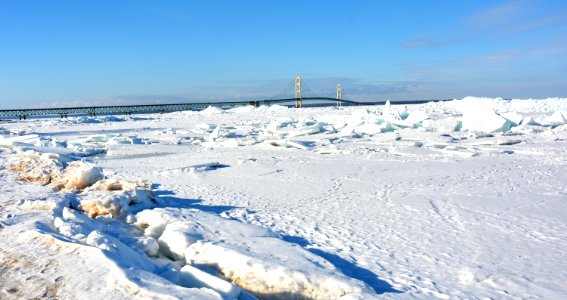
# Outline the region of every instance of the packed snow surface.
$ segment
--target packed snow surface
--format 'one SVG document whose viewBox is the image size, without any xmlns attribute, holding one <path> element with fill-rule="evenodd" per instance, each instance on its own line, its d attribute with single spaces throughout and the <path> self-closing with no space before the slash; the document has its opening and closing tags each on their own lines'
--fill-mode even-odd
<svg viewBox="0 0 567 300">
<path fill-rule="evenodd" d="M 564 299 L 567 294 L 567 187 L 567 98 L 510 100 L 468 97 L 461 100 L 405 106 L 397 105 L 294 109 L 278 106 L 224 110 L 210 107 L 202 111 L 128 117 L 115 116 L 38 119 L 0 123 L 0 298 L 122 299 L 127 298 L 175 299 L 318 299 L 429 298 L 452 299 L 519 298 Z"/>
</svg>

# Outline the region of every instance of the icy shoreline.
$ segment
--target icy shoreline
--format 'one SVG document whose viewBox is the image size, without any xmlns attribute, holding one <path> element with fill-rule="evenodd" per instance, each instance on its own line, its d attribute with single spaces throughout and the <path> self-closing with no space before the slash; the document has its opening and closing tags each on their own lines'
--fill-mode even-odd
<svg viewBox="0 0 567 300">
<path fill-rule="evenodd" d="M 51 215 L 52 222 L 45 224 L 70 241 L 81 245 L 95 247 L 124 267 L 133 268 L 136 272 L 156 274 L 181 287 L 210 289 L 207 293 L 225 298 L 255 298 L 239 289 L 235 284 L 255 294 L 270 298 L 282 298 L 336 299 L 349 294 L 356 294 L 362 297 L 362 293 L 371 291 L 364 284 L 343 276 L 324 260 L 300 248 L 291 246 L 270 231 L 208 214 L 195 209 L 169 208 L 155 197 L 150 183 L 138 180 L 132 181 L 104 177 L 102 170 L 88 163 L 73 161 L 63 164 L 60 156 L 53 153 L 39 153 L 34 150 L 16 150 L 17 159 L 8 170 L 19 173 L 18 181 L 37 182 L 52 186 L 54 190 L 46 199 L 24 200 L 19 206 L 22 210 L 45 211 Z M 190 297 L 203 297 L 200 291 Z M 276 248 L 280 254 L 276 256 L 271 252 Z M 129 271 L 125 271 L 128 278 L 132 276 Z M 140 286 L 153 292 L 151 287 Z"/>
</svg>

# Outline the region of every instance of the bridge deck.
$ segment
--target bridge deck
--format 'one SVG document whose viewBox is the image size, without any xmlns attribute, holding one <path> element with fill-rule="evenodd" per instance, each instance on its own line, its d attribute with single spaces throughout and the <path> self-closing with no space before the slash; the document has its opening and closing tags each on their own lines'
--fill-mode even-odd
<svg viewBox="0 0 567 300">
<path fill-rule="evenodd" d="M 191 110 L 201 110 L 210 106 L 222 108 L 230 108 L 251 105 L 255 106 L 290 103 L 293 103 L 298 99 L 294 98 L 288 98 L 284 99 L 273 99 L 246 101 L 222 102 L 200 103 L 155 104 L 143 105 L 105 106 L 81 107 L 51 108 L 21 109 L 0 110 L 0 117 L 16 117 L 23 119 L 29 116 L 39 116 L 58 115 L 62 117 L 66 117 L 70 115 L 84 114 L 93 115 L 123 114 L 142 113 L 160 113 Z M 301 102 L 335 102 L 340 101 L 342 105 L 348 106 L 365 105 L 382 105 L 386 102 L 359 102 L 348 100 L 325 97 L 303 97 Z M 396 104 L 408 104 L 425 103 L 433 100 L 412 100 L 410 101 L 401 101 L 393 102 Z"/>
</svg>

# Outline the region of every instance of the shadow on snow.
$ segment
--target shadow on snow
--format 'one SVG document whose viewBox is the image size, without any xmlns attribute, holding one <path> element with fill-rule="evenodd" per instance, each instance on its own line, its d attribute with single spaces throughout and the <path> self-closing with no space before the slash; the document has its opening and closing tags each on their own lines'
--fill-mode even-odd
<svg viewBox="0 0 567 300">
<path fill-rule="evenodd" d="M 287 242 L 296 244 L 310 252 L 328 261 L 345 275 L 352 278 L 365 282 L 369 286 L 378 294 L 389 293 L 401 293 L 401 291 L 394 289 L 390 284 L 385 281 L 380 279 L 376 274 L 371 271 L 361 267 L 335 254 L 329 253 L 319 249 L 308 247 L 312 244 L 302 237 L 292 236 L 282 236 L 282 239 Z M 205 205 L 199 204 L 204 200 L 180 198 L 174 196 L 174 192 L 170 191 L 159 190 L 155 193 L 158 197 L 158 202 L 160 207 L 192 208 L 211 213 L 219 214 L 239 207 L 233 206 L 221 206 Z M 232 220 L 241 221 L 231 218 Z"/>
<path fill-rule="evenodd" d="M 323 258 L 328 261 L 344 274 L 347 276 L 364 282 L 372 288 L 377 294 L 390 293 L 401 293 L 401 291 L 394 289 L 390 284 L 383 280 L 382 280 L 375 274 L 369 270 L 363 268 L 335 254 L 328 253 L 320 249 L 307 247 L 311 245 L 307 240 L 301 237 L 293 236 L 282 236 L 282 239 L 288 242 L 297 244 L 310 252 Z"/>
</svg>

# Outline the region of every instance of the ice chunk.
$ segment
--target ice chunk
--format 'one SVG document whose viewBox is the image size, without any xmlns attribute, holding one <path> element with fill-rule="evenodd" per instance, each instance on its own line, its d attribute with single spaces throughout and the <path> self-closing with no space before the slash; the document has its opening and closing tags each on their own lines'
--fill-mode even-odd
<svg viewBox="0 0 567 300">
<path fill-rule="evenodd" d="M 99 117 L 99 119 L 103 122 L 123 122 L 127 120 L 126 118 L 123 118 L 110 115 L 111 116 L 107 116 Z M 133 119 L 131 116 L 129 119 Z"/>
<path fill-rule="evenodd" d="M 518 133 L 539 133 L 547 131 L 552 129 L 550 127 L 546 127 L 537 125 L 519 125 L 521 126 L 513 127 L 511 130 L 511 132 Z"/>
<path fill-rule="evenodd" d="M 2 137 L 0 135 L 0 147 L 5 147 L 9 148 L 20 145 L 32 145 L 36 144 L 39 140 L 39 139 L 38 135 L 33 134 L 31 135 L 16 136 Z"/>
<path fill-rule="evenodd" d="M 154 239 L 158 239 L 164 231 L 167 224 L 175 221 L 175 218 L 170 215 L 167 210 L 161 209 L 153 209 L 149 210 L 144 210 L 140 212 L 136 215 L 137 222 L 136 225 L 144 230 L 145 235 L 153 237 Z"/>
<path fill-rule="evenodd" d="M 93 117 L 83 116 L 79 116 L 81 117 L 76 117 L 65 120 L 65 123 L 76 124 L 93 124 L 107 122 L 122 122 L 127 120 L 125 118 L 121 118 L 114 116 Z"/>
<path fill-rule="evenodd" d="M 159 244 L 154 238 L 147 236 L 143 236 L 141 237 L 137 237 L 136 240 L 136 246 L 141 250 L 148 256 L 157 257 L 159 253 Z"/>
<path fill-rule="evenodd" d="M 217 125 L 213 131 L 211 133 L 207 139 L 210 142 L 214 142 L 217 138 L 218 140 L 220 132 L 221 126 L 221 125 Z"/>
<path fill-rule="evenodd" d="M 440 120 L 439 119 L 437 123 L 438 125 L 438 131 L 441 132 L 449 132 L 460 131 L 462 127 L 462 121 L 456 118 L 452 117 L 448 117 Z"/>
<path fill-rule="evenodd" d="M 347 126 L 343 128 L 337 133 L 338 136 L 343 137 L 359 137 L 360 135 L 359 133 L 355 132 L 355 127 L 351 126 Z"/>
<path fill-rule="evenodd" d="M 412 128 L 416 125 L 412 122 L 407 120 L 398 119 L 400 120 L 393 120 L 389 119 L 391 120 L 385 120 L 387 121 L 381 124 L 387 123 L 391 123 L 390 124 L 397 127 L 398 128 Z"/>
<path fill-rule="evenodd" d="M 151 188 L 151 182 L 144 180 L 137 180 L 129 181 L 121 179 L 113 178 L 101 180 L 95 184 L 88 189 L 89 190 L 112 191 L 126 191 L 139 189 L 150 190 Z"/>
<path fill-rule="evenodd" d="M 496 104 L 503 99 L 499 98 L 495 98 L 495 99 L 479 97 L 466 97 L 461 100 L 454 100 L 446 106 L 453 106 L 456 111 L 460 112 L 464 115 L 466 112 L 470 113 L 474 111 L 494 111 Z"/>
<path fill-rule="evenodd" d="M 89 245 L 105 250 L 110 251 L 114 250 L 117 246 L 111 243 L 107 237 L 106 237 L 101 233 L 97 231 L 92 231 L 87 237 L 86 243 Z"/>
<path fill-rule="evenodd" d="M 60 141 L 56 139 L 47 137 L 39 137 L 35 145 L 38 147 L 42 147 L 61 148 L 66 148 L 67 146 L 67 142 L 65 141 Z"/>
<path fill-rule="evenodd" d="M 381 132 L 392 132 L 401 128 L 391 122 L 387 121 L 386 121 L 380 124 L 380 128 Z"/>
<path fill-rule="evenodd" d="M 523 140 L 515 139 L 508 139 L 504 140 L 497 140 L 495 143 L 495 144 L 500 145 L 513 145 L 518 144 L 523 142 Z"/>
<path fill-rule="evenodd" d="M 295 148 L 303 150 L 308 150 L 309 148 L 298 142 L 294 142 L 289 140 L 283 139 L 279 139 L 281 140 L 267 140 L 263 142 L 266 143 L 266 144 L 279 147 L 290 148 Z"/>
<path fill-rule="evenodd" d="M 429 118 L 428 114 L 425 112 L 421 110 L 417 110 L 409 114 L 409 116 L 405 120 L 413 124 L 418 124 Z"/>
<path fill-rule="evenodd" d="M 261 112 L 267 112 L 274 113 L 281 112 L 285 112 L 289 110 L 290 109 L 285 106 L 279 105 L 273 105 L 267 106 L 268 105 L 263 105 L 259 107 L 254 111 Z"/>
<path fill-rule="evenodd" d="M 155 271 L 157 268 L 145 255 L 129 247 L 118 239 L 102 232 L 98 230 L 94 230 L 87 235 L 86 244 L 109 252 L 108 255 L 112 255 L 115 260 L 126 266 L 134 266 L 145 270 L 151 272 Z"/>
<path fill-rule="evenodd" d="M 235 148 L 239 146 L 240 146 L 240 144 L 238 140 L 233 138 L 229 138 L 231 139 L 227 139 L 217 142 L 217 146 L 218 145 L 225 148 Z"/>
<path fill-rule="evenodd" d="M 539 124 L 531 117 L 525 117 L 525 119 L 524 117 L 520 123 L 520 125 L 541 125 Z"/>
<path fill-rule="evenodd" d="M 405 108 L 400 112 L 399 111 L 399 115 L 402 120 L 406 120 L 409 116 L 410 113 L 407 111 L 407 107 L 403 107 Z"/>
<path fill-rule="evenodd" d="M 101 169 L 91 164 L 83 162 L 77 161 L 75 162 L 71 162 L 54 184 L 57 188 L 62 189 L 70 190 L 77 189 L 83 189 L 92 185 L 98 181 L 104 178 L 103 174 Z"/>
<path fill-rule="evenodd" d="M 158 172 L 163 172 L 174 171 L 179 170 L 187 172 L 198 172 L 214 170 L 221 168 L 229 167 L 227 166 L 229 165 L 225 165 L 218 162 L 211 162 L 207 163 L 197 164 L 180 168 L 169 169 L 161 170 Z"/>
<path fill-rule="evenodd" d="M 130 144 L 135 145 L 145 144 L 149 143 L 145 140 L 136 136 L 130 136 L 128 137 L 114 137 L 108 140 L 107 144 L 110 145 Z"/>
<path fill-rule="evenodd" d="M 567 122 L 567 112 L 559 111 L 558 111 L 553 114 L 544 120 L 543 124 L 542 125 L 555 127 L 561 125 L 566 124 Z"/>
<path fill-rule="evenodd" d="M 436 120 L 424 120 L 421 125 L 421 127 L 429 131 L 452 132 L 461 130 L 462 122 L 456 118 L 452 117 L 447 117 L 442 119 Z"/>
<path fill-rule="evenodd" d="M 251 105 L 247 105 L 245 106 L 241 106 L 229 109 L 227 112 L 229 113 L 236 114 L 246 114 L 254 112 L 255 109 L 257 109 L 253 106 Z"/>
<path fill-rule="evenodd" d="M 367 123 L 360 126 L 355 127 L 354 130 L 355 133 L 369 135 L 374 135 L 383 132 L 383 126 L 375 124 L 376 123 Z M 346 136 L 351 135 L 349 132 Z M 344 133 L 348 133 L 345 130 Z"/>
<path fill-rule="evenodd" d="M 68 142 L 67 147 L 69 149 L 75 152 L 77 156 L 84 157 L 86 157 L 91 156 L 107 152 L 106 151 L 106 143 L 102 144 L 83 144 L 83 142 L 78 142 L 76 141 L 72 142 Z"/>
<path fill-rule="evenodd" d="M 82 242 L 86 242 L 87 235 L 94 230 L 100 230 L 101 228 L 100 223 L 97 223 L 83 214 L 75 210 L 68 207 L 63 207 L 63 209 L 59 211 L 54 211 L 53 214 L 54 220 L 53 224 L 62 235 L 78 240 Z"/>
<path fill-rule="evenodd" d="M 57 196 L 48 196 L 47 198 L 35 199 L 25 199 L 19 207 L 26 210 L 43 210 L 47 211 L 52 212 L 56 210 L 61 210 L 65 207 L 69 206 L 69 200 L 63 197 Z"/>
<path fill-rule="evenodd" d="M 177 221 L 166 225 L 166 226 L 158 241 L 161 250 L 163 254 L 175 260 L 184 261 L 185 258 L 184 253 L 187 248 L 199 240 L 203 239 L 202 235 L 198 232 L 199 226 L 196 224 L 189 221 Z"/>
<path fill-rule="evenodd" d="M 200 112 L 200 114 L 205 115 L 223 114 L 223 110 L 222 109 L 217 107 L 210 106 Z"/>
<path fill-rule="evenodd" d="M 49 184 L 54 179 L 59 177 L 61 173 L 62 163 L 59 156 L 55 154 L 43 154 L 32 149 L 23 148 L 17 151 L 17 158 L 18 160 L 10 165 L 9 170 L 14 172 L 18 172 L 21 174 L 18 178 L 19 181 L 32 182 L 39 182 L 45 185 Z"/>
<path fill-rule="evenodd" d="M 265 130 L 269 132 L 276 132 L 278 129 L 287 127 L 292 124 L 296 123 L 297 121 L 291 118 L 287 118 L 283 117 L 282 118 L 278 118 L 273 120 L 266 126 Z"/>
<path fill-rule="evenodd" d="M 515 112 L 505 112 L 507 113 L 503 113 L 499 116 L 501 116 L 511 122 L 511 126 L 517 126 L 522 122 L 523 118 L 523 116 Z"/>
<path fill-rule="evenodd" d="M 475 131 L 491 133 L 494 132 L 505 132 L 511 129 L 511 122 L 495 113 L 495 111 L 491 109 L 476 109 L 471 107 L 470 109 L 463 112 L 463 116 L 462 125 L 463 129 L 470 131 Z"/>
<path fill-rule="evenodd" d="M 355 127 L 364 124 L 369 118 L 369 113 L 367 109 L 356 109 L 348 119 L 347 122 L 347 127 Z"/>
<path fill-rule="evenodd" d="M 226 165 L 221 164 L 218 162 L 212 162 L 208 163 L 198 164 L 190 166 L 189 166 L 183 169 L 186 169 L 190 171 L 202 171 L 217 170 L 215 169 L 226 167 Z"/>
<path fill-rule="evenodd" d="M 228 138 L 230 139 L 218 139 L 214 141 L 210 141 L 204 142 L 203 141 L 202 146 L 206 147 L 210 147 L 212 148 L 216 147 L 233 148 L 240 146 L 239 140 L 232 138 Z"/>
<path fill-rule="evenodd" d="M 311 125 L 310 125 L 298 128 L 298 129 L 294 131 L 289 134 L 290 137 L 307 135 L 316 134 L 321 132 L 323 128 L 321 124 L 320 123 L 316 123 Z"/>
<path fill-rule="evenodd" d="M 395 119 L 398 118 L 399 120 L 399 115 L 396 110 L 395 112 L 392 108 L 389 100 L 388 99 L 384 105 L 382 115 L 385 117 L 391 117 Z"/>
<path fill-rule="evenodd" d="M 98 134 L 96 135 L 91 136 L 85 141 L 88 143 L 106 143 L 111 139 L 117 136 L 113 135 Z"/>
<path fill-rule="evenodd" d="M 219 145 L 226 148 L 234 148 L 239 147 L 241 143 L 239 140 L 232 138 L 231 139 L 227 139 L 225 140 L 220 142 Z M 248 143 L 252 141 L 252 144 L 256 142 L 252 139 L 249 139 L 245 141 L 248 142 Z"/>
<path fill-rule="evenodd" d="M 449 144 L 448 143 L 438 142 L 430 142 L 426 144 L 427 146 L 428 147 L 436 149 L 443 149 L 449 146 Z"/>
<path fill-rule="evenodd" d="M 155 204 L 155 196 L 151 188 L 151 183 L 143 180 L 128 181 L 119 179 L 107 179 L 99 181 L 85 190 L 79 197 L 80 204 L 78 208 L 86 213 L 89 217 L 94 218 L 100 216 L 104 216 L 114 218 L 125 218 L 133 209 L 138 210 L 151 207 Z"/>
<path fill-rule="evenodd" d="M 236 298 L 241 294 L 241 289 L 234 285 L 218 277 L 212 275 L 189 265 L 185 265 L 180 271 L 179 276 L 179 282 L 182 286 L 189 287 L 204 287 L 212 289 L 218 292 L 223 296 L 229 298 Z"/>
<path fill-rule="evenodd" d="M 192 132 L 201 134 L 208 133 L 212 132 L 217 126 L 214 124 L 201 123 L 199 124 L 198 124 L 191 130 Z"/>
<path fill-rule="evenodd" d="M 94 218 L 102 216 L 113 218 L 120 218 L 127 215 L 127 208 L 130 202 L 130 197 L 124 193 L 119 194 L 97 191 L 99 192 L 91 192 L 81 198 L 78 209 L 85 212 L 90 218 Z"/>
</svg>

